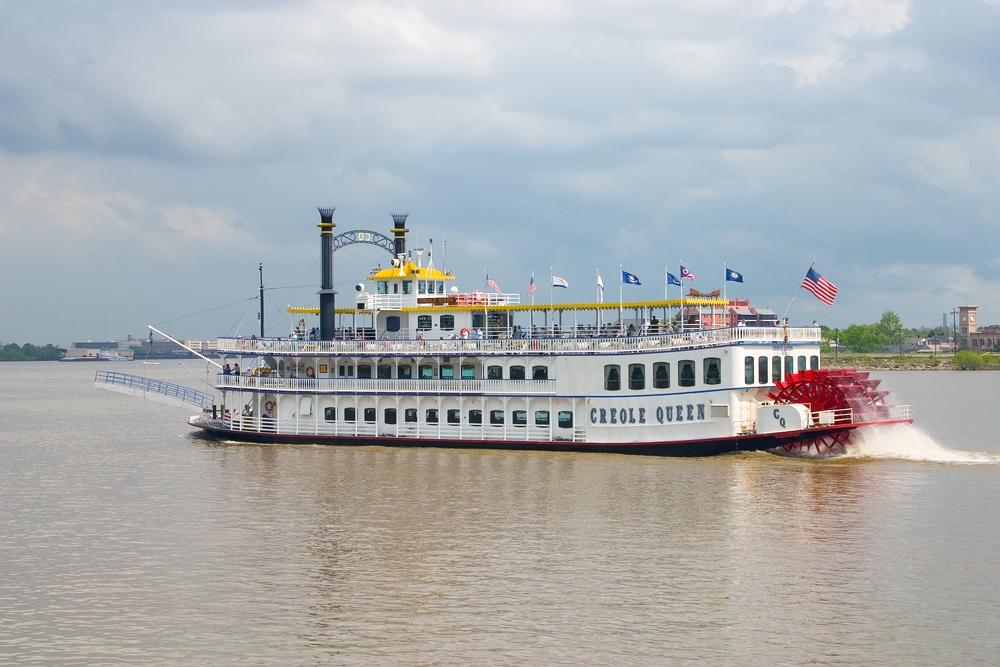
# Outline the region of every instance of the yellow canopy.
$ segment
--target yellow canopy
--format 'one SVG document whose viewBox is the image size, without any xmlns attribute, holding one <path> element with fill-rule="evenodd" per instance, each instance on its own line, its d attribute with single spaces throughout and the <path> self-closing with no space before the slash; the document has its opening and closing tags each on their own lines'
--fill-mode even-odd
<svg viewBox="0 0 1000 667">
<path fill-rule="evenodd" d="M 616 310 L 620 305 L 616 302 L 605 303 L 545 304 L 534 304 L 491 306 L 485 309 L 493 311 L 534 311 L 539 312 L 552 310 L 559 311 L 569 311 L 578 310 L 583 311 L 599 309 L 604 310 Z M 483 305 L 464 305 L 460 306 L 432 306 L 403 308 L 401 312 L 435 312 L 480 311 L 485 310 Z M 681 299 L 634 302 L 624 302 L 620 304 L 622 309 L 647 308 L 670 308 L 681 307 Z M 724 307 L 728 305 L 728 301 L 719 299 L 692 298 L 683 300 L 683 306 L 719 306 Z M 319 315 L 319 308 L 287 307 L 287 313 Z M 353 308 L 337 308 L 335 312 L 339 314 L 350 314 L 356 312 Z"/>
<path fill-rule="evenodd" d="M 367 277 L 368 280 L 380 280 L 417 277 L 422 278 L 446 280 L 455 280 L 454 276 L 450 273 L 446 274 L 438 270 L 424 267 L 419 268 L 410 260 L 401 267 L 394 267 L 382 270 L 373 275 Z"/>
</svg>

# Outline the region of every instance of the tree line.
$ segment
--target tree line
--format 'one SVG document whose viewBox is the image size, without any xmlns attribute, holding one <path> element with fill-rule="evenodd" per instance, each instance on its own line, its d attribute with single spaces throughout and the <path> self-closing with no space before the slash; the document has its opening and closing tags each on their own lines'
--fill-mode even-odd
<svg viewBox="0 0 1000 667">
<path fill-rule="evenodd" d="M 43 346 L 37 346 L 27 343 L 23 346 L 12 343 L 3 346 L 0 350 L 0 361 L 32 361 L 57 360 L 62 357 L 62 350 L 50 344 Z"/>
<path fill-rule="evenodd" d="M 912 329 L 903 328 L 901 321 L 898 315 L 892 311 L 885 311 L 879 322 L 868 324 L 853 324 L 842 330 L 834 330 L 824 327 L 824 337 L 831 341 L 838 341 L 855 352 L 862 353 L 874 352 L 887 346 L 898 346 L 904 344 L 907 338 L 913 337 L 922 338 L 928 338 L 936 335 L 943 336 L 950 336 L 952 332 L 943 327 Z"/>
</svg>

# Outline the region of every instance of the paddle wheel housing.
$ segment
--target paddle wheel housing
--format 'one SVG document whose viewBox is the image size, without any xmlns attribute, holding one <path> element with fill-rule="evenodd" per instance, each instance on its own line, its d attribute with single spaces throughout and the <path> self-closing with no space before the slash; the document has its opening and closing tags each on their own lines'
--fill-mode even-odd
<svg viewBox="0 0 1000 667">
<path fill-rule="evenodd" d="M 775 391 L 767 393 L 769 398 L 778 404 L 802 404 L 808 406 L 815 426 L 823 423 L 823 413 L 836 416 L 834 421 L 855 424 L 889 419 L 889 405 L 884 401 L 889 392 L 877 389 L 882 380 L 869 378 L 869 372 L 850 369 L 819 370 L 807 370 L 788 375 L 784 381 L 777 381 Z M 853 431 L 845 429 L 796 443 L 782 446 L 785 451 L 799 450 L 804 453 L 814 448 L 817 455 L 827 454 L 844 447 L 850 442 Z M 850 413 L 850 420 L 845 418 Z"/>
</svg>

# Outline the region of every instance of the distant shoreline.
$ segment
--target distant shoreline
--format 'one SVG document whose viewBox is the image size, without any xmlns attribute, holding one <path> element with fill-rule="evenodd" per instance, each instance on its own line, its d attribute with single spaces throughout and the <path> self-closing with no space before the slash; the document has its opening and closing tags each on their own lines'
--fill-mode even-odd
<svg viewBox="0 0 1000 667">
<path fill-rule="evenodd" d="M 835 356 L 826 353 L 822 358 L 823 368 L 851 368 L 864 371 L 897 370 L 923 370 L 950 371 L 965 370 L 953 364 L 951 355 L 936 356 L 913 353 L 911 354 L 884 356 L 845 354 Z M 985 367 L 977 370 L 997 370 L 997 367 Z"/>
</svg>

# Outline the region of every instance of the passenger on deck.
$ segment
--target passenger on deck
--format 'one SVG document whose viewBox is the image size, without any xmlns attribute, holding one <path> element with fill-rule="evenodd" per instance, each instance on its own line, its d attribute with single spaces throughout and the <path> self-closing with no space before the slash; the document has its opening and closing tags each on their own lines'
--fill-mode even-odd
<svg viewBox="0 0 1000 667">
<path fill-rule="evenodd" d="M 233 374 L 239 376 L 240 374 L 240 368 L 238 363 L 235 363 L 233 369 Z"/>
<path fill-rule="evenodd" d="M 230 375 L 232 371 L 230 366 L 227 362 L 223 367 L 222 371 L 224 375 Z"/>
<path fill-rule="evenodd" d="M 478 340 L 483 340 L 484 336 L 482 330 L 479 328 L 477 328 L 475 334 L 475 339 Z"/>
</svg>

